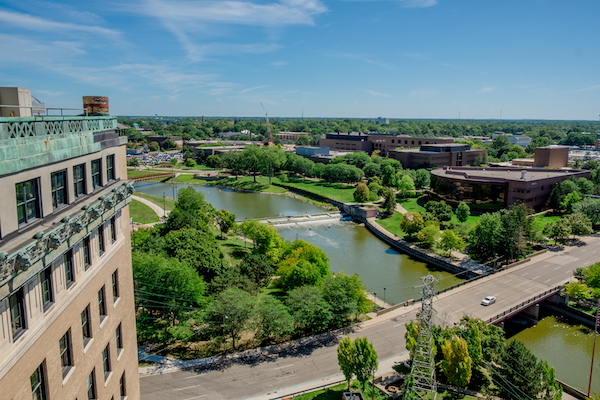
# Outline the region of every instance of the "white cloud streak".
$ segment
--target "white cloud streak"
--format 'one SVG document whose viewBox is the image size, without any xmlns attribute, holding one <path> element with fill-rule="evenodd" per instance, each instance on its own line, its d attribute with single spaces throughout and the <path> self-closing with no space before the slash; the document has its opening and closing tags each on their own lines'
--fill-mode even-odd
<svg viewBox="0 0 600 400">
<path fill-rule="evenodd" d="M 375 97 L 391 97 L 391 95 L 371 90 L 364 90 L 368 93 Z"/>
<path fill-rule="evenodd" d="M 239 92 L 241 94 L 248 93 L 248 92 L 263 88 L 271 86 L 272 85 L 260 85 L 262 86 L 258 86 L 244 89 Z"/>
<path fill-rule="evenodd" d="M 479 91 L 482 93 L 486 93 L 494 91 L 497 88 L 490 86 L 484 86 L 486 87 L 482 87 Z"/>
</svg>

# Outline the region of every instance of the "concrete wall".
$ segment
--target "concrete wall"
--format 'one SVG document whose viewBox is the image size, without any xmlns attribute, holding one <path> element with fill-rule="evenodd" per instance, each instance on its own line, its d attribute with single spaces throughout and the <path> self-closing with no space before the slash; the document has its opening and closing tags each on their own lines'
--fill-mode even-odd
<svg viewBox="0 0 600 400">
<path fill-rule="evenodd" d="M 28 107 L 32 107 L 32 98 L 30 90 L 26 88 L 14 87 L 0 87 L 0 105 L 14 105 Z M 0 107 L 0 117 L 32 117 L 32 112 L 31 108 L 16 108 Z"/>
</svg>

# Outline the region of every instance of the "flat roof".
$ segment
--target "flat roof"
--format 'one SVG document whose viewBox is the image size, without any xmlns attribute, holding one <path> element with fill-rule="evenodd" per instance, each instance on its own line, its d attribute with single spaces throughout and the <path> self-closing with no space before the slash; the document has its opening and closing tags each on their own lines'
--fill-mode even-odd
<svg viewBox="0 0 600 400">
<path fill-rule="evenodd" d="M 465 167 L 446 167 L 432 170 L 431 173 L 436 176 L 457 180 L 486 182 L 529 181 L 536 181 L 544 179 L 582 174 L 584 174 L 589 171 L 579 170 L 570 170 L 531 168 L 517 168 L 491 167 L 487 168 Z"/>
</svg>

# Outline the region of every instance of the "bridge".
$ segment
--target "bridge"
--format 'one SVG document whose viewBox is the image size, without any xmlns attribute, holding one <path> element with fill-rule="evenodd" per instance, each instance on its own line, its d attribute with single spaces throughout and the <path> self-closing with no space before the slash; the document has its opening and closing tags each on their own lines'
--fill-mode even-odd
<svg viewBox="0 0 600 400">
<path fill-rule="evenodd" d="M 153 174 L 130 179 L 134 181 L 134 182 L 138 182 L 150 180 L 163 179 L 167 179 L 176 177 L 176 173 L 155 173 L 157 174 Z"/>
<path fill-rule="evenodd" d="M 281 216 L 255 219 L 259 222 L 271 224 L 271 225 L 280 227 L 283 226 L 289 226 L 314 223 L 322 223 L 339 221 L 352 220 L 352 218 L 338 211 L 333 211 L 331 212 L 326 212 L 310 214 L 305 214 L 290 216 Z M 240 223 L 245 222 L 242 220 L 235 222 Z"/>
<path fill-rule="evenodd" d="M 366 336 L 373 344 L 382 362 L 393 362 L 407 358 L 404 335 L 406 322 L 417 319 L 416 315 L 420 310 L 420 303 L 416 302 L 379 316 L 348 329 L 269 347 L 259 350 L 268 361 L 249 363 L 234 356 L 225 360 L 222 368 L 202 367 L 199 361 L 198 367 L 185 371 L 177 371 L 160 375 L 142 376 L 140 380 L 142 397 L 147 400 L 161 400 L 165 398 L 202 398 L 234 400 L 251 397 L 255 400 L 279 398 L 283 395 L 297 392 L 303 384 L 327 383 L 338 378 L 343 381 L 337 361 L 336 347 L 340 339 L 348 335 L 352 338 Z M 434 299 L 433 306 L 436 311 L 433 323 L 437 325 L 451 326 L 466 315 L 493 323 L 500 323 L 507 318 L 530 307 L 556 294 L 558 287 L 570 279 L 574 270 L 579 267 L 584 267 L 600 260 L 600 239 L 596 235 L 583 238 L 586 245 L 567 248 L 563 251 L 549 251 L 535 257 L 530 261 L 498 273 L 486 276 L 437 295 Z M 481 300 L 490 294 L 497 297 L 496 303 L 489 306 L 481 306 Z"/>
</svg>

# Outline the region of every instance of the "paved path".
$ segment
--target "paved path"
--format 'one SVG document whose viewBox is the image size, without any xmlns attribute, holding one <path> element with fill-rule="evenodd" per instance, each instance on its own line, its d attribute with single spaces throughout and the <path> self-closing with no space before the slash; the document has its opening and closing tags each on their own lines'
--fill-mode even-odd
<svg viewBox="0 0 600 400">
<path fill-rule="evenodd" d="M 319 336 L 311 341 L 300 341 L 290 342 L 261 351 L 258 357 L 229 356 L 212 363 L 197 366 L 184 371 L 173 368 L 158 369 L 159 375 L 145 375 L 140 377 L 142 399 L 147 400 L 157 400 L 172 399 L 176 400 L 209 399 L 221 400 L 250 399 L 273 399 L 341 380 L 336 351 L 338 341 L 348 333 L 351 337 L 365 336 L 373 343 L 380 360 L 393 360 L 384 368 L 389 368 L 405 354 L 404 325 L 411 320 L 415 320 L 421 304 L 416 304 L 409 307 L 401 308 L 347 329 Z M 549 251 L 524 264 L 465 285 L 450 292 L 444 293 L 434 299 L 434 308 L 437 312 L 433 324 L 445 326 L 452 325 L 465 314 L 485 320 L 521 301 L 523 295 L 532 296 L 548 288 L 567 281 L 575 268 L 586 266 L 600 260 L 600 237 L 592 236 L 584 239 L 587 244 L 579 247 L 568 247 L 560 251 Z M 485 307 L 480 305 L 481 299 L 488 295 L 495 295 L 499 298 L 495 304 Z"/>
<path fill-rule="evenodd" d="M 160 218 L 162 218 L 169 214 L 170 211 L 166 211 L 162 208 L 153 202 L 138 196 L 132 195 L 132 199 L 140 202 L 150 207 L 159 217 Z"/>
</svg>

